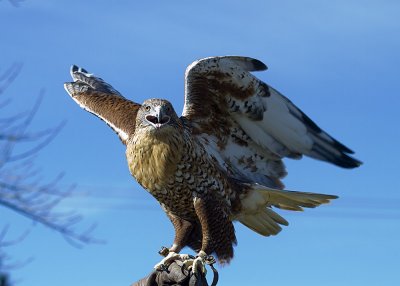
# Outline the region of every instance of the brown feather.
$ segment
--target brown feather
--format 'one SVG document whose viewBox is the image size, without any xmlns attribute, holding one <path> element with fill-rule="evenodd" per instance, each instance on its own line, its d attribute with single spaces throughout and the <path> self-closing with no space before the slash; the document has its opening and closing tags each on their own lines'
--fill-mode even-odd
<svg viewBox="0 0 400 286">
<path fill-rule="evenodd" d="M 168 101 L 161 99 L 150 99 L 140 105 L 126 99 L 104 81 L 75 66 L 70 69 L 74 82 L 65 84 L 66 89 L 73 99 L 85 109 L 101 118 L 114 129 L 127 146 L 126 155 L 131 174 L 161 205 L 175 228 L 175 239 L 170 251 L 178 252 L 187 245 L 200 253 L 215 254 L 220 263 L 228 263 L 233 258 L 236 239 L 233 220 L 238 220 L 253 230 L 263 235 L 275 235 L 289 222 L 273 211 L 272 207 L 301 211 L 303 207 L 315 207 L 337 197 L 336 196 L 276 190 L 283 187 L 280 179 L 287 173 L 281 159 L 285 156 L 301 156 L 301 152 L 295 152 L 270 134 L 256 124 L 275 124 L 275 120 L 263 121 L 271 105 L 279 106 L 278 112 L 291 111 L 283 121 L 298 120 L 297 124 L 303 125 L 325 140 L 319 145 L 348 152 L 322 131 L 296 107 L 267 85 L 248 72 L 267 69 L 264 64 L 254 59 L 242 57 L 216 57 L 201 60 L 190 65 L 186 72 L 185 105 L 183 116 L 179 118 Z M 329 151 L 320 149 L 320 153 Z"/>
</svg>

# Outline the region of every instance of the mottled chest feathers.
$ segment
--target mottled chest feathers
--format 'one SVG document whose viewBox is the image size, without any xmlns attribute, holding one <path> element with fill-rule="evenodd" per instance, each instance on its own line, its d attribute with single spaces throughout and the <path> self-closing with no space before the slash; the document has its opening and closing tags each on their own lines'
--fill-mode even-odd
<svg viewBox="0 0 400 286">
<path fill-rule="evenodd" d="M 181 161 L 182 155 L 184 151 L 184 145 L 182 135 L 179 129 L 169 128 L 170 130 L 163 132 L 139 132 L 134 137 L 131 143 L 128 144 L 126 153 L 129 167 L 131 173 L 141 185 L 150 190 L 157 189 L 167 183 L 175 174 L 177 168 L 177 164 Z"/>
</svg>

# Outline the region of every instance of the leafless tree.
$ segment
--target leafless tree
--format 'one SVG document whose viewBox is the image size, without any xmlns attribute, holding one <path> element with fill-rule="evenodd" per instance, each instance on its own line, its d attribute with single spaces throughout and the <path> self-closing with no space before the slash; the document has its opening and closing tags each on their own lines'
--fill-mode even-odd
<svg viewBox="0 0 400 286">
<path fill-rule="evenodd" d="M 91 236 L 93 225 L 84 231 L 76 231 L 76 224 L 81 221 L 81 216 L 76 213 L 55 211 L 55 207 L 65 198 L 71 195 L 73 187 L 63 188 L 58 185 L 62 175 L 49 182 L 45 182 L 41 179 L 39 170 L 35 166 L 34 160 L 40 150 L 50 143 L 61 129 L 64 123 L 51 128 L 33 132 L 29 131 L 31 123 L 39 108 L 44 92 L 41 91 L 35 103 L 30 109 L 17 114 L 5 115 L 8 107 L 12 102 L 12 98 L 5 95 L 5 91 L 16 79 L 22 68 L 21 64 L 16 63 L 0 73 L 0 207 L 5 207 L 33 221 L 57 231 L 66 239 L 74 245 L 79 245 L 98 241 Z M 20 241 L 25 237 L 25 232 L 20 238 L 9 241 L 6 237 L 8 226 L 0 226 L 0 271 L 4 268 L 8 258 L 4 251 L 5 247 Z"/>
<path fill-rule="evenodd" d="M 15 7 L 19 7 L 20 3 L 24 1 L 25 0 L 8 0 L 9 3 Z M 1 282 L 0 285 L 1 286 L 2 286 Z M 0 1 L 1 3 L 1 0 Z"/>
<path fill-rule="evenodd" d="M 29 258 L 24 261 L 15 262 L 2 249 L 15 244 L 16 244 L 24 239 L 30 231 L 26 231 L 15 239 L 11 240 L 12 239 L 5 240 L 6 235 L 8 231 L 9 226 L 7 225 L 1 230 L 0 235 L 0 286 L 11 286 L 8 274 L 4 270 L 8 271 L 22 266 L 30 262 L 33 258 Z"/>
</svg>

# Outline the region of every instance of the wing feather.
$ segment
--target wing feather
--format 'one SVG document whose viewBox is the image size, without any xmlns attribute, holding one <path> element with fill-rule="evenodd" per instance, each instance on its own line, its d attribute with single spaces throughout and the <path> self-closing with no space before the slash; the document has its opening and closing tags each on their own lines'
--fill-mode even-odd
<svg viewBox="0 0 400 286">
<path fill-rule="evenodd" d="M 82 108 L 98 117 L 107 123 L 118 135 L 123 143 L 126 144 L 126 140 L 135 132 L 135 127 L 136 115 L 140 105 L 125 98 L 109 84 L 105 82 L 100 78 L 96 77 L 85 70 L 74 65 L 73 64 L 70 71 L 72 78 L 75 81 L 63 84 L 66 90 L 73 100 L 79 104 Z"/>
<path fill-rule="evenodd" d="M 232 56 L 214 57 L 202 59 L 193 63 L 187 68 L 185 76 L 185 101 L 183 115 L 192 124 L 194 134 L 200 138 L 209 140 L 213 154 L 218 153 L 224 163 L 228 162 L 245 177 L 257 172 L 256 178 L 267 174 L 272 181 L 278 182 L 285 173 L 280 160 L 284 157 L 299 158 L 304 155 L 332 163 L 345 168 L 352 168 L 357 167 L 362 163 L 349 155 L 354 152 L 332 137 L 324 131 L 288 99 L 276 90 L 252 75 L 249 71 L 259 71 L 268 68 L 261 62 L 252 58 Z M 240 154 L 251 155 L 255 161 L 255 168 L 247 171 L 241 160 L 235 160 Z M 280 170 L 274 176 L 271 169 L 273 165 Z M 232 140 L 238 134 L 245 134 L 241 140 Z M 209 137 L 215 138 L 210 142 Z M 255 160 L 254 154 L 259 155 Z M 237 151 L 243 152 L 238 155 Z"/>
</svg>

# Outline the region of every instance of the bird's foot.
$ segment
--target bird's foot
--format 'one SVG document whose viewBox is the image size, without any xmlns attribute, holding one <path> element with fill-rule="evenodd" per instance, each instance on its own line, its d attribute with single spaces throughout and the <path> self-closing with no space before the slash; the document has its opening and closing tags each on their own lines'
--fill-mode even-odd
<svg viewBox="0 0 400 286">
<path fill-rule="evenodd" d="M 206 266 L 206 265 L 210 265 L 212 266 L 216 261 L 214 257 L 210 255 L 208 255 L 202 251 L 200 251 L 198 255 L 194 258 L 190 258 L 184 261 L 184 266 L 188 269 L 192 269 L 193 274 L 197 274 L 200 272 L 205 275 L 207 273 Z"/>
<path fill-rule="evenodd" d="M 159 252 L 160 256 L 161 255 L 165 257 L 158 263 L 154 266 L 155 271 L 156 270 L 163 271 L 168 270 L 169 265 L 173 262 L 177 260 L 184 261 L 188 260 L 192 258 L 193 257 L 187 254 L 180 254 L 172 251 L 168 251 L 170 250 L 164 246 Z"/>
<path fill-rule="evenodd" d="M 166 257 L 169 253 L 170 252 L 169 248 L 168 248 L 164 246 L 162 246 L 160 251 L 158 252 L 161 256 Z"/>
</svg>

